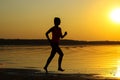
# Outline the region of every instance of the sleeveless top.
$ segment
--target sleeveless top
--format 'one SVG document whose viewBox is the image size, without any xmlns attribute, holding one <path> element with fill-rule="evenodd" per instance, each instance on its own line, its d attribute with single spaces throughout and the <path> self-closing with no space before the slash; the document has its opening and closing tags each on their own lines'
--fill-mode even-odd
<svg viewBox="0 0 120 80">
<path fill-rule="evenodd" d="M 57 27 L 53 27 L 52 34 L 52 41 L 53 43 L 57 43 L 58 44 L 60 40 L 61 34 L 62 36 L 61 28 Z"/>
</svg>

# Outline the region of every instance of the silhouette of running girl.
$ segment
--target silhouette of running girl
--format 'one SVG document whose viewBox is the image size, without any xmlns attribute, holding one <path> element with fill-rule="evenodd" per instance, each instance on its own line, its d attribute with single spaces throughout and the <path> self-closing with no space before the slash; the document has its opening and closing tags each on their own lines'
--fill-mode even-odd
<svg viewBox="0 0 120 80">
<path fill-rule="evenodd" d="M 67 34 L 67 32 L 64 33 L 64 35 L 62 35 L 62 31 L 60 27 L 59 28 L 60 22 L 61 24 L 60 18 L 56 17 L 54 19 L 54 26 L 51 28 L 46 32 L 46 36 L 48 40 L 49 41 L 52 48 L 51 53 L 48 59 L 44 68 L 44 69 L 46 72 L 47 74 L 48 72 L 47 68 L 50 63 L 55 55 L 57 51 L 58 55 L 59 53 L 58 66 L 58 70 L 60 71 L 64 71 L 64 68 L 63 70 L 61 66 L 63 55 L 64 55 L 62 51 L 59 46 L 59 44 L 60 38 L 64 38 Z M 52 39 L 50 39 L 49 34 L 51 31 L 52 33 Z"/>
</svg>

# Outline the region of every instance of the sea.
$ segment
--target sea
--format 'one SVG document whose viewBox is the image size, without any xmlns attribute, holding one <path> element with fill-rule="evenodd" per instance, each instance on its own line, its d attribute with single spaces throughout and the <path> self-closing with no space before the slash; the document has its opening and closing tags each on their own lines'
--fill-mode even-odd
<svg viewBox="0 0 120 80">
<path fill-rule="evenodd" d="M 62 74 L 83 74 L 98 74 L 101 76 L 115 77 L 119 77 L 120 73 L 120 45 L 78 45 L 64 46 L 60 45 L 61 48 L 64 54 L 64 55 L 62 63 L 62 68 L 66 70 L 63 72 L 60 73 Z M 49 46 L 28 46 L 22 45 L 18 46 L 16 45 L 12 45 L 6 46 L 8 45 L 2 45 L 4 46 L 0 46 L 0 68 L 4 68 L 27 69 L 34 69 L 42 71 L 43 73 L 45 72 L 43 68 L 46 63 L 47 60 L 49 56 L 51 51 L 51 47 Z M 57 71 L 58 65 L 58 60 L 59 56 L 56 52 L 56 54 L 52 61 L 48 67 L 48 71 L 52 73 L 59 73 L 59 71 Z"/>
</svg>

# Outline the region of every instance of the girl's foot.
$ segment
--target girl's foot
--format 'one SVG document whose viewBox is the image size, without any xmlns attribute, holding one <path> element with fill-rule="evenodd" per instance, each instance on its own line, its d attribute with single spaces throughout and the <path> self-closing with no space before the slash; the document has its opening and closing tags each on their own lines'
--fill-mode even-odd
<svg viewBox="0 0 120 80">
<path fill-rule="evenodd" d="M 44 67 L 44 69 L 46 72 L 47 74 L 48 72 L 48 71 L 46 67 Z"/>
<path fill-rule="evenodd" d="M 58 68 L 58 71 L 66 71 L 64 69 L 60 68 Z"/>
</svg>

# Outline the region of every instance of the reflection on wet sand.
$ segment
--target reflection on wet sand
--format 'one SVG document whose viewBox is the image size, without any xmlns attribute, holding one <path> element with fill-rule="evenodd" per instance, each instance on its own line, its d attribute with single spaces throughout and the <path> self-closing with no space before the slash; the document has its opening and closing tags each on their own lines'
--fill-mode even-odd
<svg viewBox="0 0 120 80">
<path fill-rule="evenodd" d="M 26 69 L 12 68 L 0 68 L 0 80 L 102 80 L 100 79 L 105 80 L 120 80 L 120 79 L 111 78 L 103 77 L 97 74 L 79 74 L 81 73 L 77 74 L 66 74 L 51 72 L 46 74 L 46 73 L 39 70 L 31 69 Z"/>
</svg>

